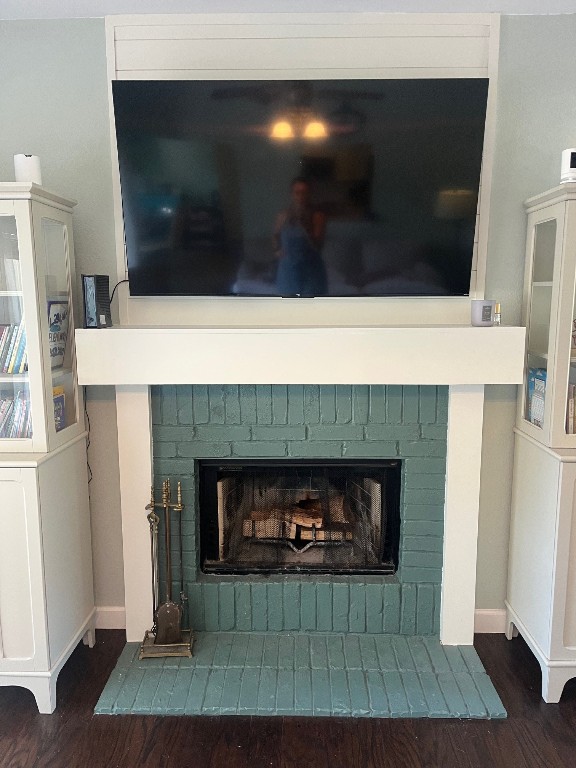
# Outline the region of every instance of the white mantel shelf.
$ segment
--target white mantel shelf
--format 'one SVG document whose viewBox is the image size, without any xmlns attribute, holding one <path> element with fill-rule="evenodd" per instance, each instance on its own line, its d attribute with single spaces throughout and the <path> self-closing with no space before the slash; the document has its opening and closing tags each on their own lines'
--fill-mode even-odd
<svg viewBox="0 0 576 768">
<path fill-rule="evenodd" d="M 81 385 L 230 384 L 394 384 L 445 385 L 512 384 L 521 383 L 524 361 L 525 329 L 521 327 L 422 326 L 387 327 L 123 327 L 103 329 L 80 329 L 76 331 L 78 378 Z"/>
</svg>

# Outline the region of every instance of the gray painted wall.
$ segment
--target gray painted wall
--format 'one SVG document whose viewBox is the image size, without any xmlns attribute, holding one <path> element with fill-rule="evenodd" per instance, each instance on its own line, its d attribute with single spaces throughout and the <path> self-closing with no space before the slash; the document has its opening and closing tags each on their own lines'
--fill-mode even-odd
<svg viewBox="0 0 576 768">
<path fill-rule="evenodd" d="M 74 223 L 78 272 L 114 273 L 115 261 L 106 83 L 104 27 L 103 19 L 0 21 L 0 120 L 0 179 L 13 180 L 13 154 L 27 151 L 41 156 L 45 185 L 78 201 Z M 502 18 L 500 80 L 489 249 L 487 294 L 501 300 L 504 323 L 519 323 L 524 250 L 524 224 L 523 199 L 558 184 L 561 150 L 576 143 L 576 99 L 573 88 L 576 76 L 573 42 L 576 37 L 576 15 Z M 515 390 L 508 387 L 489 387 L 487 393 L 479 549 L 477 607 L 501 608 L 505 596 Z M 93 475 L 91 490 L 97 604 L 121 605 L 123 590 L 114 393 L 106 388 L 91 388 L 87 396 L 92 436 L 89 458 Z M 510 12 L 530 12 L 529 4 L 509 2 L 497 6 Z M 329 5 L 317 0 L 312 10 L 345 10 L 344 2 Z M 393 10 L 390 4 L 365 3 L 353 10 Z M 0 2 L 0 16 L 14 17 L 14 3 Z M 486 1 L 467 11 L 499 10 Z M 450 10 L 446 4 L 427 9 L 421 1 L 417 10 Z M 253 1 L 250 10 L 269 10 L 263 2 Z M 209 10 L 232 10 L 222 2 Z M 25 4 L 40 14 L 40 3 Z M 280 3 L 273 10 L 289 10 Z M 247 10 L 246 3 L 232 9 Z M 561 9 L 548 5 L 548 13 Z M 200 10 L 189 3 L 188 10 Z"/>
</svg>

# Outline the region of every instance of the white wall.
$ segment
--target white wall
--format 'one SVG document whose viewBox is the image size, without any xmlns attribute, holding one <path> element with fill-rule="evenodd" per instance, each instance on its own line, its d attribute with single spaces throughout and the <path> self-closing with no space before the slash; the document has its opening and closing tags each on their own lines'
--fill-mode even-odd
<svg viewBox="0 0 576 768">
<path fill-rule="evenodd" d="M 0 121 L 0 179 L 13 180 L 13 154 L 26 151 L 41 156 L 45 185 L 78 201 L 74 222 L 78 272 L 115 273 L 115 259 L 105 61 L 104 24 L 102 19 L 53 20 L 0 22 Z M 576 144 L 576 60 L 573 42 L 576 38 L 576 15 L 565 16 L 507 17 L 502 19 L 500 79 L 486 294 L 501 300 L 504 323 L 519 323 L 524 250 L 524 198 L 558 184 L 561 149 Z M 487 394 L 480 527 L 477 604 L 481 608 L 502 608 L 506 587 L 507 545 L 515 391 L 509 387 L 489 387 Z M 114 393 L 103 387 L 88 392 L 91 433 L 90 461 L 93 474 L 91 492 L 97 604 L 121 605 L 123 593 Z M 310 10 L 346 10 L 345 4 L 316 1 Z M 353 10 L 388 10 L 388 4 L 366 2 Z M 477 2 L 462 11 L 499 10 L 487 2 Z M 14 14 L 17 5 L 0 0 L 0 16 Z M 526 10 L 531 3 L 509 0 L 508 11 Z M 210 6 L 210 10 L 241 10 L 238 5 L 219 3 Z M 451 10 L 447 1 L 430 9 L 420 1 L 417 10 Z M 18 4 L 33 8 L 55 8 L 55 2 Z M 253 0 L 251 10 L 266 10 L 264 2 Z M 286 3 L 279 2 L 274 10 L 287 10 Z M 116 12 L 131 9 L 116 5 Z M 147 489 L 134 489 L 146 497 Z M 64 9 L 72 3 L 58 3 Z"/>
</svg>

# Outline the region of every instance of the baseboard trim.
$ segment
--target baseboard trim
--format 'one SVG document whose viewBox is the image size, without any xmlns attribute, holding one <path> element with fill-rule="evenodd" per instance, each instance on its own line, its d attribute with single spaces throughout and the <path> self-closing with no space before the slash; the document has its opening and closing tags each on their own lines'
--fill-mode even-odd
<svg viewBox="0 0 576 768">
<path fill-rule="evenodd" d="M 485 634 L 492 633 L 500 633 L 505 634 L 506 628 L 506 610 L 504 609 L 476 609 L 474 617 L 474 629 L 475 633 Z"/>
<path fill-rule="evenodd" d="M 126 629 L 126 612 L 124 606 L 96 606 L 96 612 L 95 623 L 96 629 Z"/>
</svg>

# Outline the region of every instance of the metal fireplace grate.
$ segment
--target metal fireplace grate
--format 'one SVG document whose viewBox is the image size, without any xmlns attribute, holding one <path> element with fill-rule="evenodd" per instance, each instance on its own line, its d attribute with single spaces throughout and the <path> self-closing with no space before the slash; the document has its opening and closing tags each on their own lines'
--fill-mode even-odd
<svg viewBox="0 0 576 768">
<path fill-rule="evenodd" d="M 364 573 L 368 572 L 393 573 L 398 565 L 400 461 L 390 461 L 352 463 L 340 461 L 306 463 L 288 462 L 200 462 L 200 489 L 202 560 L 203 570 L 209 572 L 287 572 Z"/>
</svg>

